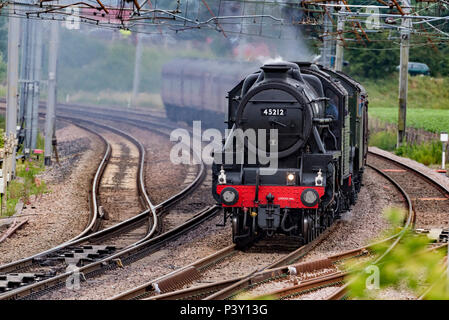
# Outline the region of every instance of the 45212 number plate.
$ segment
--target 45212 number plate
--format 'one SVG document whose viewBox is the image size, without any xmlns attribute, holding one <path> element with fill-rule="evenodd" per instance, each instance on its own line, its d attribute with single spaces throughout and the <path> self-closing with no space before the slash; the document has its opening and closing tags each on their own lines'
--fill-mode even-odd
<svg viewBox="0 0 449 320">
<path fill-rule="evenodd" d="M 286 116 L 287 112 L 287 109 L 283 108 L 262 108 L 261 111 L 262 116 Z"/>
</svg>

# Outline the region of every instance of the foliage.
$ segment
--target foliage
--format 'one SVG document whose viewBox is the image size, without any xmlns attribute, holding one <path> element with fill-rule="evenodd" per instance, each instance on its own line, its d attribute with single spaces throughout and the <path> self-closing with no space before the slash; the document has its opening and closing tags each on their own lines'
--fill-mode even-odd
<svg viewBox="0 0 449 320">
<path fill-rule="evenodd" d="M 396 132 L 386 131 L 382 131 L 369 135 L 369 146 L 375 146 L 384 150 L 393 151 L 396 155 L 409 158 L 428 166 L 434 164 L 441 164 L 442 152 L 442 143 L 437 141 L 436 142 L 416 144 L 405 144 L 396 149 L 397 137 Z"/>
<path fill-rule="evenodd" d="M 6 85 L 0 85 L 0 97 L 5 98 L 6 98 L 7 90 L 7 89 Z M 6 82 L 6 79 L 5 80 Z"/>
<path fill-rule="evenodd" d="M 21 199 L 23 195 L 23 184 L 16 180 L 11 180 L 8 186 L 7 192 L 8 192 L 6 208 L 6 215 L 9 216 L 13 215 L 15 212 L 15 208 L 19 199 Z"/>
<path fill-rule="evenodd" d="M 41 195 L 47 191 L 45 182 L 35 176 L 44 170 L 42 159 L 38 160 L 29 159 L 22 164 L 17 164 L 17 176 L 22 178 L 22 187 L 21 200 L 26 204 L 31 203 L 31 196 L 35 194 L 35 199 L 38 199 Z"/>
<path fill-rule="evenodd" d="M 409 77 L 409 86 L 407 112 L 407 127 L 412 127 L 418 129 L 423 129 L 430 132 L 438 133 L 449 129 L 449 91 L 446 89 L 449 85 L 449 78 L 441 78 L 423 77 L 419 76 L 417 77 Z M 389 77 L 381 81 L 366 80 L 363 84 L 367 87 L 370 103 L 369 116 L 377 118 L 384 122 L 391 123 L 397 123 L 398 114 L 397 103 L 398 105 L 397 90 L 397 73 L 393 77 Z M 383 131 L 371 134 L 369 142 L 370 146 L 376 146 L 384 150 L 393 151 L 398 155 L 407 157 L 427 165 L 434 164 L 439 164 L 441 160 L 442 147 L 440 142 L 429 143 L 425 143 L 418 145 L 407 144 L 396 150 L 395 151 L 396 137 L 396 132 Z"/>
<path fill-rule="evenodd" d="M 20 199 L 25 205 L 32 203 L 32 197 L 34 194 L 34 201 L 38 201 L 41 196 L 48 191 L 46 183 L 36 176 L 44 170 L 43 156 L 38 159 L 33 159 L 31 158 L 23 162 L 19 159 L 16 163 L 16 179 L 9 182 L 7 190 L 8 195 L 7 202 L 6 215 L 10 216 L 14 214 L 16 205 Z M 43 148 L 44 142 L 42 135 L 38 134 L 37 148 Z"/>
<path fill-rule="evenodd" d="M 351 45 L 347 45 L 344 52 L 344 59 L 351 63 L 344 70 L 351 75 L 357 77 L 376 79 L 382 79 L 394 72 L 399 63 L 399 42 L 397 41 L 400 35 L 397 31 L 390 30 L 377 33 L 368 33 L 370 41 L 366 41 L 362 34 L 363 42 L 347 42 Z M 420 62 L 428 65 L 432 76 L 441 77 L 449 76 L 449 46 L 443 42 L 439 43 L 435 42 L 431 43 L 426 41 L 427 39 L 421 36 L 413 36 L 411 42 L 409 57 L 409 61 L 414 62 Z M 366 4 L 359 0 L 349 1 L 354 4 Z M 444 25 L 441 26 L 444 30 Z"/>
<path fill-rule="evenodd" d="M 382 289 L 391 288 L 397 288 L 406 289 L 414 292 L 416 296 L 420 296 L 423 292 L 422 287 L 430 287 L 441 280 L 442 273 L 445 271 L 442 262 L 445 253 L 440 251 L 429 251 L 428 248 L 430 241 L 426 236 L 416 235 L 411 229 L 401 230 L 405 233 L 402 239 L 390 252 L 386 252 L 392 242 L 383 242 L 379 243 L 373 247 L 374 256 L 380 256 L 386 253 L 385 257 L 376 265 L 378 272 L 378 289 L 371 285 L 376 283 L 372 281 L 372 272 L 373 268 L 372 261 L 365 263 L 360 266 L 350 265 L 346 266 L 351 269 L 348 281 L 350 294 L 352 298 L 363 299 L 371 299 L 382 298 Z M 400 209 L 390 209 L 385 213 L 393 227 L 384 237 L 395 235 L 400 226 L 404 216 Z M 434 287 L 430 290 L 432 299 L 449 299 L 449 292 L 447 289 L 448 282 L 443 281 L 443 285 Z"/>
<path fill-rule="evenodd" d="M 8 28 L 8 19 L 6 15 L 2 16 L 0 16 L 0 53 L 1 53 L 3 57 L 7 58 L 7 48 Z"/>
<path fill-rule="evenodd" d="M 369 135 L 369 146 L 375 146 L 381 149 L 389 151 L 393 151 L 395 149 L 397 141 L 397 135 L 394 133 L 387 131 L 381 131 L 379 132 L 373 133 Z"/>
<path fill-rule="evenodd" d="M 91 38 L 78 32 L 63 30 L 61 37 L 62 41 L 60 48 L 60 54 L 58 70 L 59 91 L 63 100 L 67 94 L 72 94 L 80 91 L 96 93 L 107 90 L 121 92 L 130 92 L 132 88 L 135 56 L 135 35 L 131 35 L 128 39 L 120 39 L 112 41 L 102 40 L 97 37 Z M 148 93 L 158 93 L 160 89 L 160 77 L 162 66 L 168 61 L 176 57 L 184 57 L 188 56 L 207 57 L 213 56 L 210 51 L 201 49 L 173 50 L 172 46 L 165 47 L 159 46 L 147 46 L 150 42 L 143 36 L 144 42 L 140 73 L 141 79 L 140 91 Z"/>
<path fill-rule="evenodd" d="M 7 199 L 6 206 L 6 216 L 10 216 L 14 215 L 17 203 L 18 203 L 18 199 L 14 198 L 10 199 Z"/>
<path fill-rule="evenodd" d="M 441 164 L 442 154 L 442 146 L 441 142 L 434 142 L 430 143 L 423 143 L 419 145 L 409 144 L 405 144 L 401 146 L 395 150 L 395 154 L 399 156 L 404 156 L 412 159 L 421 163 L 425 165 L 437 164 Z"/>
<path fill-rule="evenodd" d="M 0 148 L 3 148 L 4 146 L 4 141 L 5 123 L 5 116 L 1 115 L 0 116 Z"/>
<path fill-rule="evenodd" d="M 356 77 L 380 79 L 394 72 L 396 67 L 399 63 L 399 49 L 389 50 L 392 46 L 391 41 L 384 41 L 387 39 L 387 35 L 383 34 L 370 34 L 369 38 L 373 41 L 366 44 L 366 46 L 352 46 L 344 51 L 344 59 L 349 61 L 349 65 L 344 70 L 351 75 Z"/>
<path fill-rule="evenodd" d="M 5 61 L 4 62 L 4 57 L 2 52 L 0 52 L 0 83 L 6 83 L 7 71 L 7 65 Z"/>
</svg>

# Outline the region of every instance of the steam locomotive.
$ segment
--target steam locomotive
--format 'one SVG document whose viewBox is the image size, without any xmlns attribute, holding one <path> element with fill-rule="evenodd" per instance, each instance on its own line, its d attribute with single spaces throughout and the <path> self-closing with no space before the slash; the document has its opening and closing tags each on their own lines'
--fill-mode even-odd
<svg viewBox="0 0 449 320">
<path fill-rule="evenodd" d="M 236 86 L 228 93 L 226 110 L 212 98 L 216 91 L 208 90 L 207 86 L 216 88 L 227 85 L 247 68 L 230 69 L 223 75 L 211 73 L 210 78 L 214 83 L 207 84 L 206 72 L 198 67 L 196 82 L 190 84 L 190 90 L 177 91 L 177 102 L 172 96 L 166 106 L 170 117 L 170 108 L 182 109 L 181 100 L 185 105 L 190 96 L 198 101 L 187 103 L 183 117 L 188 112 L 204 115 L 203 106 L 207 105 L 207 113 L 213 117 L 224 112 L 228 135 L 222 142 L 222 151 L 215 154 L 212 169 L 212 194 L 224 210 L 224 221 L 232 220 L 233 242 L 242 247 L 262 237 L 281 233 L 296 238 L 303 244 L 310 242 L 329 226 L 355 203 L 361 186 L 367 151 L 367 114 L 368 103 L 366 91 L 361 84 L 346 75 L 312 63 L 294 62 L 277 62 L 263 65 L 260 70 L 242 77 Z M 183 81 L 182 77 L 172 81 Z"/>
<path fill-rule="evenodd" d="M 257 72 L 249 75 L 229 92 L 227 119 L 229 134 L 223 146 L 223 152 L 216 156 L 213 168 L 213 195 L 224 209 L 224 219 L 230 218 L 232 222 L 233 241 L 242 247 L 260 237 L 280 233 L 298 238 L 300 243 L 309 243 L 355 202 L 361 186 L 367 151 L 367 109 L 368 103 L 366 91 L 359 83 L 342 73 L 309 63 L 279 62 L 265 65 Z M 277 136 L 266 134 L 256 141 L 256 145 L 244 136 L 239 148 L 235 131 L 245 132 L 249 129 L 277 130 Z M 277 168 L 273 173 L 265 160 L 261 161 L 259 151 L 267 154 L 269 145 L 277 145 L 277 150 L 271 156 L 277 159 Z M 257 161 L 251 163 L 247 160 L 252 152 Z M 234 158 L 235 163 L 224 160 Z M 239 164 L 237 158 L 243 159 Z"/>
</svg>

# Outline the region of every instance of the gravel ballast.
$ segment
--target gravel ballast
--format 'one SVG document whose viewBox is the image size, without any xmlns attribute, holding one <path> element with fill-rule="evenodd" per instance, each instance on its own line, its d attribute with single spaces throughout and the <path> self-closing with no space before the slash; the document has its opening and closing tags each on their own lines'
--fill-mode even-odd
<svg viewBox="0 0 449 320">
<path fill-rule="evenodd" d="M 51 248 L 78 235 L 87 225 L 89 214 L 88 192 L 90 185 L 91 178 L 95 172 L 104 152 L 104 144 L 97 136 L 71 124 L 58 125 L 56 133 L 58 140 L 58 148 L 60 159 L 60 165 L 55 163 L 38 177 L 47 183 L 49 192 L 45 194 L 37 201 L 31 198 L 32 204 L 23 209 L 22 214 L 28 218 L 28 223 L 0 245 L 0 263 L 3 264 L 29 256 Z"/>
<path fill-rule="evenodd" d="M 189 264 L 231 244 L 231 229 L 229 223 L 225 228 L 216 226 L 217 223 L 221 223 L 222 217 L 220 213 L 217 217 L 205 223 L 196 229 L 163 247 L 159 251 L 131 264 L 122 269 L 116 269 L 82 283 L 81 290 L 73 291 L 66 289 L 43 296 L 44 299 L 102 299 L 111 297 Z M 401 205 L 402 197 L 397 197 L 393 188 L 379 188 L 387 182 L 374 171 L 367 169 L 365 177 L 365 186 L 359 196 L 359 201 L 353 209 L 344 216 L 340 226 L 311 253 L 305 259 L 310 260 L 361 246 L 368 243 L 389 226 L 382 216 L 382 211 L 396 201 Z M 258 254 L 249 254 L 239 253 L 219 264 L 219 271 L 211 269 L 197 284 L 211 281 L 229 279 L 253 270 L 271 262 L 275 258 L 280 256 L 276 253 Z"/>
</svg>

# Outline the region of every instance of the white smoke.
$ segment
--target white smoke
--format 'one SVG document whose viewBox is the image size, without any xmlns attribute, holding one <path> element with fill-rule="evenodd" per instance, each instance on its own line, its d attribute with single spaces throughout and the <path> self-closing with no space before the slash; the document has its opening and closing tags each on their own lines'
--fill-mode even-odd
<svg viewBox="0 0 449 320">
<path fill-rule="evenodd" d="M 264 65 L 267 64 L 273 64 L 283 62 L 286 60 L 283 57 L 278 55 L 279 56 L 277 56 L 273 58 L 262 57 L 258 57 L 257 60 L 258 61 L 262 64 Z"/>
</svg>

